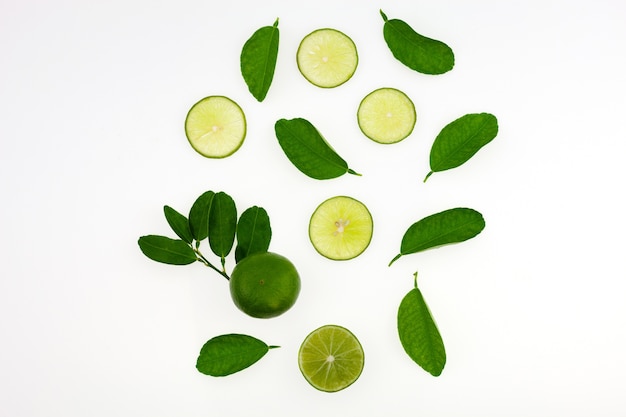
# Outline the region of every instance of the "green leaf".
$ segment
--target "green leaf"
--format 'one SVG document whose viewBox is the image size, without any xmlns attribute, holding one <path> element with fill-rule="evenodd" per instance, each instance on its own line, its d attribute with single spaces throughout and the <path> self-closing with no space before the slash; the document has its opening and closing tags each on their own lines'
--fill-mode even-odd
<svg viewBox="0 0 626 417">
<path fill-rule="evenodd" d="M 171 207 L 166 205 L 164 208 L 164 214 L 168 223 L 174 232 L 183 240 L 188 243 L 192 243 L 193 238 L 187 217 L 181 214 Z"/>
<path fill-rule="evenodd" d="M 394 57 L 406 66 L 420 73 L 435 75 L 442 74 L 451 70 L 454 66 L 455 60 L 453 51 L 448 45 L 441 41 L 429 38 L 419 34 L 407 23 L 398 19 L 393 19 L 389 20 L 382 10 L 380 12 L 384 21 L 383 32 L 384 38 L 388 46 Z"/>
<path fill-rule="evenodd" d="M 270 220 L 266 210 L 260 207 L 254 206 L 245 210 L 240 217 L 238 222 L 236 235 L 237 239 L 237 245 L 235 251 L 235 259 L 237 263 L 250 254 L 260 252 L 266 252 L 269 248 L 272 233 L 271 231 Z"/>
<path fill-rule="evenodd" d="M 207 191 L 199 196 L 193 204 L 190 210 L 189 217 L 189 223 L 190 229 L 194 238 L 198 242 L 207 238 L 209 225 L 209 214 L 213 198 L 215 194 L 213 191 Z"/>
<path fill-rule="evenodd" d="M 279 346 L 269 346 L 260 340 L 250 336 L 241 334 L 228 334 L 215 337 L 206 342 L 202 348 L 198 357 L 196 366 L 199 372 L 212 376 L 224 376 L 232 374 L 247 368 L 255 363 L 263 357 L 269 350 Z"/>
<path fill-rule="evenodd" d="M 389 266 L 403 255 L 415 253 L 443 245 L 465 241 L 478 235 L 485 228 L 485 222 L 483 216 L 475 210 L 468 208 L 453 208 L 426 217 L 411 225 L 405 233 L 402 239 L 400 253 L 390 262 Z"/>
<path fill-rule="evenodd" d="M 152 235 L 147 235 L 139 238 L 138 243 L 142 252 L 149 258 L 155 261 L 167 264 L 178 265 L 189 265 L 197 260 L 196 254 L 189 244 L 182 240 L 172 239 L 164 236 Z"/>
<path fill-rule="evenodd" d="M 416 284 L 414 288 L 404 297 L 398 309 L 397 322 L 398 333 L 402 346 L 410 358 L 426 371 L 434 376 L 438 376 L 442 373 L 446 360 L 446 353 L 442 338 L 434 320 L 421 292 Z"/>
<path fill-rule="evenodd" d="M 260 102 L 264 100 L 272 82 L 274 74 L 277 58 L 279 42 L 278 18 L 275 22 L 272 26 L 266 26 L 259 29 L 247 40 L 242 49 L 240 60 L 241 72 L 251 94 Z"/>
<path fill-rule="evenodd" d="M 208 232 L 209 244 L 213 253 L 222 259 L 222 264 L 224 263 L 224 259 L 230 252 L 233 246 L 236 234 L 237 218 L 237 212 L 234 200 L 227 194 L 223 192 L 219 192 L 214 195 L 212 200 L 209 217 L 209 225 Z"/>
<path fill-rule="evenodd" d="M 432 146 L 430 154 L 430 164 L 431 170 L 423 181 L 425 182 L 432 173 L 447 170 L 460 166 L 472 157 L 479 150 L 494 139 L 498 132 L 498 124 L 497 119 L 494 115 L 487 113 L 479 113 L 475 114 L 467 114 L 450 123 L 442 129 L 436 138 Z"/>
<path fill-rule="evenodd" d="M 308 120 L 301 118 L 295 118 L 290 120 L 280 119 L 275 124 L 275 132 L 279 143 L 288 158 L 296 168 L 309 177 L 316 179 L 332 179 L 348 173 L 356 175 L 361 175 L 348 168 L 346 161 L 337 154 L 314 126 Z"/>
</svg>

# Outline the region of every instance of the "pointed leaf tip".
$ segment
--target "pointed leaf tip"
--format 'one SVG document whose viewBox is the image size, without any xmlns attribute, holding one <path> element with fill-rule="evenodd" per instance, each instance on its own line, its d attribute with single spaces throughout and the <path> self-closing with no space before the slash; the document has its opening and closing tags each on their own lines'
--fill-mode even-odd
<svg viewBox="0 0 626 417">
<path fill-rule="evenodd" d="M 199 242 L 207 238 L 209 224 L 208 224 L 210 208 L 215 194 L 213 191 L 206 191 L 197 198 L 191 207 L 188 218 L 190 230 L 195 240 Z"/>
<path fill-rule="evenodd" d="M 266 252 L 269 248 L 272 234 L 269 216 L 266 210 L 256 205 L 245 210 L 241 215 L 236 226 L 236 237 L 237 245 L 235 249 L 235 261 L 239 262 L 247 256 L 253 253 L 262 252 Z"/>
<path fill-rule="evenodd" d="M 403 255 L 411 254 L 423 251 L 428 249 L 450 244 L 462 242 L 472 238 L 479 234 L 485 228 L 485 222 L 482 214 L 475 210 L 461 207 L 446 210 L 426 217 L 412 224 L 407 230 L 402 238 L 400 252 Z"/>
<path fill-rule="evenodd" d="M 445 367 L 446 355 L 444 344 L 440 333 L 420 290 L 416 287 L 406 294 L 399 307 L 397 317 L 397 330 L 402 346 L 409 357 L 422 368 L 433 376 L 439 376 Z"/>
<path fill-rule="evenodd" d="M 276 65 L 279 43 L 279 31 L 278 27 L 279 19 L 277 18 L 272 26 L 265 26 L 255 31 L 249 39 L 245 42 L 241 51 L 240 60 L 241 73 L 249 91 L 257 101 L 262 102 L 265 98 L 269 90 L 273 80 Z"/>
<path fill-rule="evenodd" d="M 230 375 L 245 369 L 257 362 L 266 354 L 271 347 L 266 344 L 262 341 L 251 336 L 240 334 L 225 334 L 213 338 L 206 342 L 202 348 L 198 357 L 196 367 L 198 371 L 204 374 L 218 377 Z"/>
<path fill-rule="evenodd" d="M 193 240 L 193 236 L 191 231 L 187 217 L 178 212 L 170 206 L 165 205 L 163 209 L 166 219 L 168 223 L 172 229 L 176 234 L 178 236 L 187 243 L 191 244 Z"/>
<path fill-rule="evenodd" d="M 158 262 L 173 265 L 187 265 L 197 261 L 196 255 L 192 248 L 185 241 L 178 239 L 172 239 L 168 237 L 156 235 L 141 236 L 138 240 L 138 244 L 143 254 L 152 260 Z"/>
<path fill-rule="evenodd" d="M 451 70 L 454 66 L 454 54 L 452 50 L 448 45 L 441 41 L 424 36 L 418 33 L 407 23 L 400 19 L 395 19 L 387 20 L 385 14 L 381 11 L 384 20 L 383 35 L 386 42 L 394 57 L 406 66 L 420 73 L 433 75 L 442 74 Z"/>
<path fill-rule="evenodd" d="M 214 196 L 211 204 L 208 221 L 208 233 L 209 245 L 213 253 L 221 258 L 223 266 L 226 257 L 232 249 L 236 237 L 237 213 L 236 205 L 233 198 L 225 192 L 217 192 Z"/>
<path fill-rule="evenodd" d="M 497 119 L 493 114 L 487 113 L 471 113 L 463 116 L 449 123 L 440 131 L 432 145 L 430 153 L 430 162 L 431 172 L 439 172 L 455 168 L 462 165 L 469 160 L 483 147 L 489 143 L 497 136 L 498 130 L 498 124 Z"/>
<path fill-rule="evenodd" d="M 280 118 L 275 124 L 275 134 L 280 146 L 291 163 L 301 172 L 311 178 L 321 180 L 336 178 L 349 172 L 354 173 L 348 166 L 347 162 L 335 151 L 312 123 L 303 118 L 295 118 L 290 120 Z"/>
</svg>

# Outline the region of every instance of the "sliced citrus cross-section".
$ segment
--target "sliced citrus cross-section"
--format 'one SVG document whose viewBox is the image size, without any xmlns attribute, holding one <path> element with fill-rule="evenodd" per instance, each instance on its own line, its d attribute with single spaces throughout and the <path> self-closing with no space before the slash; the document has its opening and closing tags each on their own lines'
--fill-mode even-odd
<svg viewBox="0 0 626 417">
<path fill-rule="evenodd" d="M 367 95 L 360 103 L 357 113 L 357 118 L 360 129 L 366 136 L 376 142 L 386 144 L 390 144 L 398 142 L 408 137 L 413 130 L 416 122 L 416 111 L 413 103 L 407 95 L 400 90 L 385 87 L 375 90 Z"/>
<path fill-rule="evenodd" d="M 364 351 L 357 337 L 347 329 L 336 325 L 325 325 L 310 333 L 303 342 L 299 350 L 298 357 L 299 368 L 307 381 L 316 389 L 327 392 L 335 392 L 346 388 L 354 383 L 361 375 L 364 365 Z"/>
<path fill-rule="evenodd" d="M 192 106 L 187 115 L 185 122 L 185 133 L 192 147 L 203 156 L 210 158 L 223 158 L 232 154 L 240 148 L 246 136 L 246 121 L 244 113 L 239 105 L 229 98 L 222 96 L 207 96 Z"/>
<path fill-rule="evenodd" d="M 309 225 L 309 237 L 313 246 L 321 255 L 334 260 L 346 260 L 354 258 L 362 253 L 369 245 L 373 232 L 373 218 L 365 205 L 352 197 L 342 196 L 337 196 L 328 199 L 321 203 L 312 214 Z"/>
<path fill-rule="evenodd" d="M 307 80 L 318 87 L 327 88 L 337 87 L 350 79 L 356 70 L 358 63 L 358 55 L 356 47 L 351 38 L 342 32 L 332 28 L 325 28 L 313 31 L 303 38 L 297 50 L 297 63 L 299 70 Z"/>
</svg>

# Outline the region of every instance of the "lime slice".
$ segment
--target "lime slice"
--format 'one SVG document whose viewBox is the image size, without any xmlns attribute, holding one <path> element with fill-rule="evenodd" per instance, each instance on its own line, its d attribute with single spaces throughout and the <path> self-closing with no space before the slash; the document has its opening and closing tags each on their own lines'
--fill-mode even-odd
<svg viewBox="0 0 626 417">
<path fill-rule="evenodd" d="M 318 87 L 327 88 L 337 87 L 350 79 L 355 72 L 358 62 L 358 56 L 355 44 L 350 37 L 335 29 L 325 28 L 316 30 L 305 36 L 301 42 L 297 51 L 297 63 L 299 70 L 307 80 Z"/>
<path fill-rule="evenodd" d="M 356 199 L 345 196 L 337 196 L 328 199 L 319 205 L 311 216 L 309 227 L 309 238 L 314 247 L 321 255 L 334 260 L 348 260 L 360 255 L 368 246 L 371 240 L 373 231 L 373 218 L 365 205 Z"/>
<path fill-rule="evenodd" d="M 380 88 L 368 94 L 360 103 L 357 113 L 357 118 L 360 129 L 366 136 L 376 142 L 386 144 L 390 144 L 398 142 L 410 135 L 416 123 L 416 114 L 414 104 L 405 93 L 393 88 Z"/>
<path fill-rule="evenodd" d="M 223 158 L 232 154 L 240 148 L 246 136 L 246 120 L 243 112 L 239 105 L 229 98 L 222 96 L 210 96 L 204 98 L 192 106 L 187 115 L 185 122 L 185 133 L 192 147 L 203 156 L 210 158 Z"/>
<path fill-rule="evenodd" d="M 358 339 L 348 329 L 335 325 L 325 325 L 313 331 L 306 337 L 299 350 L 298 359 L 300 370 L 307 381 L 316 389 L 327 392 L 334 392 L 339 391 L 351 385 L 359 378 L 364 366 L 364 352 Z"/>
</svg>

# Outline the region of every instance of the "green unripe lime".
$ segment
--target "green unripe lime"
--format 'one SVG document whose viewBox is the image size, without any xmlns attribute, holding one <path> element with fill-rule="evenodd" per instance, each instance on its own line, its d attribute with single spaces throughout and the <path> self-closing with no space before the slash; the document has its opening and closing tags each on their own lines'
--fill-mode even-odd
<svg viewBox="0 0 626 417">
<path fill-rule="evenodd" d="M 234 268 L 230 278 L 230 291 L 233 302 L 243 312 L 253 317 L 260 318 L 269 318 L 279 316 L 291 308 L 297 300 L 301 286 L 300 277 L 294 265 L 286 257 L 270 252 L 263 252 L 250 255 L 241 260 Z"/>
</svg>

